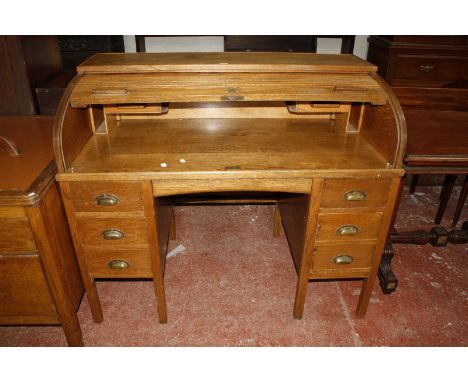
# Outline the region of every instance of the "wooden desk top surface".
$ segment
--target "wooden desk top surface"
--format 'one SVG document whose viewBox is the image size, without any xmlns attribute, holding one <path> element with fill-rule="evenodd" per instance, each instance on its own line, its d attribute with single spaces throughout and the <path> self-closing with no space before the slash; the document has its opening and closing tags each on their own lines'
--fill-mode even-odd
<svg viewBox="0 0 468 382">
<path fill-rule="evenodd" d="M 52 147 L 53 117 L 45 116 L 9 116 L 0 118 L 0 135 L 12 140 L 19 149 L 21 154 L 17 156 L 11 156 L 4 150 L 0 150 L 0 203 L 5 204 L 16 199 L 21 200 L 26 204 L 33 203 L 43 189 L 53 178 L 56 169 Z"/>
<path fill-rule="evenodd" d="M 376 66 L 355 56 L 347 54 L 340 54 L 286 53 L 223 52 L 225 53 L 103 53 L 95 55 L 77 67 L 78 73 L 127 73 L 150 72 L 301 72 L 336 73 L 366 73 L 378 71 Z"/>
<path fill-rule="evenodd" d="M 424 165 L 425 161 L 428 165 L 451 166 L 468 166 L 468 112 L 453 111 L 405 110 L 404 114 L 406 119 L 408 128 L 407 135 L 407 152 L 406 163 L 410 165 Z"/>
<path fill-rule="evenodd" d="M 219 118 L 201 118 L 199 119 L 123 120 L 111 129 L 108 135 L 93 135 L 73 163 L 73 174 L 150 172 L 156 175 L 179 177 L 183 175 L 206 172 L 218 173 L 227 171 L 249 173 L 255 177 L 258 173 L 275 172 L 347 170 L 351 169 L 366 170 L 382 170 L 386 168 L 386 161 L 360 134 L 344 134 L 329 120 L 280 119 L 248 118 L 225 119 Z"/>
</svg>

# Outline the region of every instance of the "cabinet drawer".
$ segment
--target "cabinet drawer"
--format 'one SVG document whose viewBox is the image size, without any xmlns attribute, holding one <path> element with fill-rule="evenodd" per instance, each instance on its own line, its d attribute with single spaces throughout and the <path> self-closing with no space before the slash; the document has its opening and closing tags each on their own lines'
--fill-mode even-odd
<svg viewBox="0 0 468 382">
<path fill-rule="evenodd" d="M 36 246 L 28 219 L 0 219 L 0 252 L 17 251 L 31 251 L 36 250 Z"/>
<path fill-rule="evenodd" d="M 89 274 L 94 277 L 115 277 L 120 278 L 143 277 L 153 278 L 152 274 L 151 261 L 149 251 L 145 250 L 119 250 L 99 251 L 87 250 L 85 254 L 86 263 Z"/>
<path fill-rule="evenodd" d="M 8 317 L 13 318 L 23 316 L 54 316 L 56 312 L 49 290 L 48 286 L 38 255 L 0 255 L 0 324 L 2 321 L 9 324 Z"/>
<path fill-rule="evenodd" d="M 375 244 L 363 243 L 353 243 L 352 245 L 348 244 L 320 244 L 316 246 L 314 250 L 313 263 L 310 269 L 311 274 L 319 273 L 324 274 L 348 274 L 351 276 L 357 274 L 364 274 L 370 270 L 375 248 Z"/>
<path fill-rule="evenodd" d="M 335 213 L 323 213 L 319 215 L 316 241 L 334 241 L 332 242 L 377 239 L 383 214 L 381 213 Z"/>
<path fill-rule="evenodd" d="M 388 193 L 390 182 L 390 178 L 381 180 L 355 179 L 326 179 L 323 186 L 321 208 L 337 208 L 360 207 L 385 207 L 388 197 Z"/>
<path fill-rule="evenodd" d="M 77 220 L 79 235 L 81 242 L 84 247 L 89 246 L 98 246 L 107 249 L 113 248 L 118 249 L 123 247 L 128 248 L 133 248 L 144 249 L 148 248 L 148 238 L 147 227 L 145 219 L 107 218 L 78 218 Z"/>
<path fill-rule="evenodd" d="M 465 57 L 447 56 L 442 57 L 428 54 L 429 55 L 397 55 L 394 59 L 390 81 L 392 85 L 396 84 L 402 80 L 406 80 L 413 81 L 415 86 L 418 84 L 435 82 L 446 83 L 453 82 L 466 76 L 466 68 L 468 64 L 468 58 Z"/>
<path fill-rule="evenodd" d="M 141 212 L 142 216 L 144 209 L 143 200 L 142 183 L 138 182 L 69 182 L 73 205 L 76 212 Z"/>
</svg>

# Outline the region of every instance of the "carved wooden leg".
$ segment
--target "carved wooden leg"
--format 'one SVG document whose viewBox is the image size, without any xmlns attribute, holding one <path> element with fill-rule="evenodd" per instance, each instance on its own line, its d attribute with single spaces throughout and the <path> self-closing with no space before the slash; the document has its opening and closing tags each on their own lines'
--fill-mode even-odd
<svg viewBox="0 0 468 382">
<path fill-rule="evenodd" d="M 460 216 L 465 202 L 467 198 L 468 194 L 468 175 L 466 175 L 464 181 L 460 195 L 457 204 L 454 216 L 452 223 L 452 228 L 454 228 L 458 222 Z"/>
<path fill-rule="evenodd" d="M 278 205 L 279 204 L 275 204 L 274 218 L 274 222 L 273 237 L 278 237 L 280 236 L 281 228 L 282 225 L 280 211 Z"/>
<path fill-rule="evenodd" d="M 446 175 L 444 180 L 444 184 L 441 191 L 439 208 L 438 208 L 434 222 L 436 224 L 440 224 L 446 207 L 451 195 L 453 187 L 457 178 L 457 175 L 449 174 L 451 175 Z"/>
<path fill-rule="evenodd" d="M 389 238 L 386 243 L 383 253 L 378 271 L 379 283 L 384 294 L 389 294 L 395 291 L 398 284 L 398 280 L 396 276 L 391 267 L 391 262 L 394 255 L 392 243 L 391 238 Z"/>
<path fill-rule="evenodd" d="M 419 180 L 419 176 L 418 174 L 414 174 L 411 181 L 409 193 L 412 194 L 414 194 L 417 184 Z"/>
</svg>

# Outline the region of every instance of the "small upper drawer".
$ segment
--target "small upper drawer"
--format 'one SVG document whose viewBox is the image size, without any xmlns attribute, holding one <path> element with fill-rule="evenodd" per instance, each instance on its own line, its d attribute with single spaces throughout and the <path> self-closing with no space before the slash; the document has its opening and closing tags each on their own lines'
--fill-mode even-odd
<svg viewBox="0 0 468 382">
<path fill-rule="evenodd" d="M 388 79 L 391 85 L 404 84 L 408 81 L 416 86 L 425 83 L 434 85 L 453 82 L 466 76 L 468 61 L 468 57 L 446 56 L 442 57 L 428 54 L 429 55 L 397 55 L 394 59 L 392 66 L 392 70 Z"/>
<path fill-rule="evenodd" d="M 28 219 L 7 219 L 0 219 L 0 252 L 21 251 L 27 252 L 36 250 L 36 246 Z"/>
<path fill-rule="evenodd" d="M 321 199 L 321 208 L 337 208 L 360 207 L 384 207 L 387 201 L 390 182 L 390 178 L 378 180 L 370 179 L 325 179 Z"/>
<path fill-rule="evenodd" d="M 117 248 L 148 248 L 148 240 L 147 225 L 145 219 L 125 218 L 78 218 L 77 220 L 80 239 L 83 246 L 97 246 L 103 249 Z"/>
<path fill-rule="evenodd" d="M 346 244 L 330 244 L 318 244 L 314 250 L 313 263 L 310 269 L 311 274 L 319 273 L 320 274 L 335 274 L 346 273 L 351 276 L 357 273 L 365 273 L 370 271 L 375 248 L 375 244 L 363 243 L 356 243 L 352 245 Z"/>
<path fill-rule="evenodd" d="M 383 214 L 381 213 L 324 213 L 319 214 L 316 241 L 335 241 L 362 240 L 373 240 L 377 239 Z"/>
<path fill-rule="evenodd" d="M 70 190 L 75 212 L 140 212 L 143 214 L 144 207 L 143 202 L 143 197 L 142 184 L 139 182 L 70 182 Z"/>
</svg>

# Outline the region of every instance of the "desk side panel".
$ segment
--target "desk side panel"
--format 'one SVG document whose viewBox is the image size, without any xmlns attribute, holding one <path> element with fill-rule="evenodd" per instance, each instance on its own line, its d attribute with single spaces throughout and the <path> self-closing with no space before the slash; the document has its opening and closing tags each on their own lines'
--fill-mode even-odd
<svg viewBox="0 0 468 382">
<path fill-rule="evenodd" d="M 54 150 L 57 166 L 59 172 L 66 172 L 70 171 L 71 164 L 76 157 L 80 152 L 93 134 L 87 109 L 83 108 L 72 108 L 70 104 L 70 96 L 74 89 L 81 79 L 81 76 L 76 76 L 70 83 L 64 93 L 58 107 L 54 127 Z"/>
</svg>

